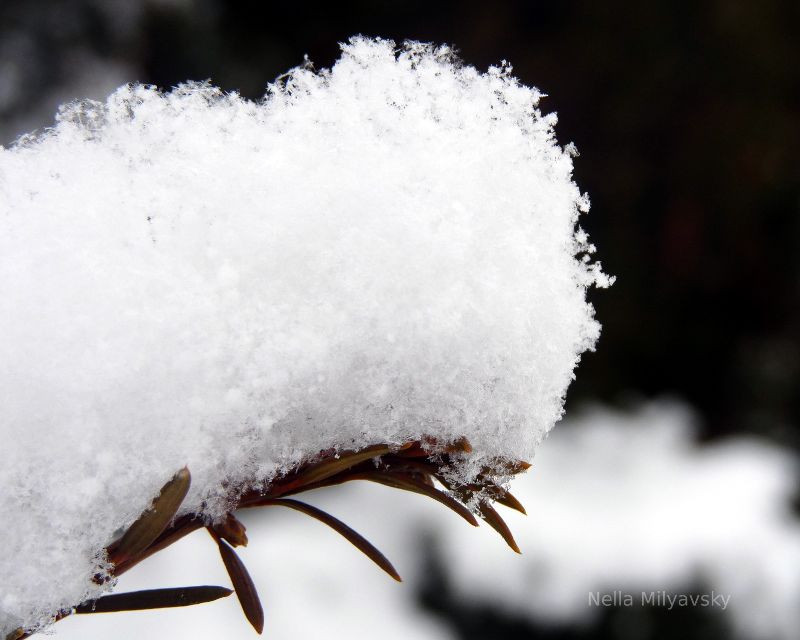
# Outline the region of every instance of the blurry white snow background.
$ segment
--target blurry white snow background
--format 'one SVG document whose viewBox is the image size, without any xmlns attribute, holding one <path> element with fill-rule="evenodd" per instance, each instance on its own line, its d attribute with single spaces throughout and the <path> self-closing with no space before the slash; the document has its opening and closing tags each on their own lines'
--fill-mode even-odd
<svg viewBox="0 0 800 640">
<path fill-rule="evenodd" d="M 585 294 L 588 286 L 609 284 L 578 221 L 590 203 L 572 180 L 572 146 L 561 147 L 554 138 L 555 117 L 538 111 L 539 91 L 518 83 L 507 64 L 481 72 L 457 60 L 447 47 L 353 38 L 331 70 L 294 69 L 256 103 L 202 84 L 187 84 L 165 94 L 144 86 L 123 86 L 103 103 L 85 101 L 63 107 L 55 126 L 0 152 L 0 423 L 4 462 L 0 469 L 0 510 L 6 521 L 0 555 L 0 635 L 17 627 L 40 628 L 57 612 L 104 591 L 92 578 L 107 571 L 103 547 L 140 515 L 163 484 L 186 464 L 193 483 L 182 510 L 218 519 L 231 507 L 233 491 L 260 485 L 321 451 L 410 442 L 430 435 L 443 442 L 467 436 L 475 450 L 457 470 L 465 482 L 496 456 L 528 459 L 557 420 L 581 353 L 594 347 L 600 328 Z"/>
<path fill-rule="evenodd" d="M 443 623 L 418 609 L 414 601 L 421 576 L 419 537 L 424 531 L 436 535 L 449 579 L 466 602 L 489 603 L 540 622 L 579 625 L 590 623 L 600 610 L 588 606 L 588 592 L 665 590 L 679 593 L 698 584 L 732 597 L 727 611 L 718 612 L 739 638 L 796 638 L 800 593 L 800 523 L 791 511 L 791 498 L 797 486 L 797 461 L 792 455 L 756 437 L 737 437 L 706 445 L 697 444 L 693 414 L 684 404 L 667 401 L 644 404 L 631 413 L 593 406 L 565 420 L 541 446 L 530 473 L 514 482 L 513 490 L 527 508 L 528 518 L 503 510 L 524 554 L 518 557 L 485 525 L 478 531 L 424 497 L 359 483 L 309 494 L 309 500 L 344 520 L 383 550 L 402 574 L 405 584 L 394 583 L 342 539 L 319 523 L 290 512 L 242 513 L 251 542 L 243 554 L 265 603 L 265 635 L 278 640 L 298 637 L 373 638 L 378 624 L 381 637 L 441 640 L 455 637 Z M 165 637 L 218 638 L 222 636 L 246 637 L 249 630 L 234 597 L 185 610 L 72 617 L 52 627 L 57 639 Z M 199 531 L 121 578 L 118 591 L 184 584 L 228 584 L 212 540 Z"/>
</svg>

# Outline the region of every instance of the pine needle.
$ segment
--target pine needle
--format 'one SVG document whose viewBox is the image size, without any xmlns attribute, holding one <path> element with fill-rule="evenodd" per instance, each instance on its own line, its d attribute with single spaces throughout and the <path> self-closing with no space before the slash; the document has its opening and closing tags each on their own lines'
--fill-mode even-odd
<svg viewBox="0 0 800 640">
<path fill-rule="evenodd" d="M 85 602 L 75 608 L 75 614 L 85 614 L 104 613 L 181 607 L 210 602 L 230 595 L 233 591 L 224 587 L 214 586 L 192 586 L 184 587 L 144 590 L 125 593 L 111 594 L 98 599 Z"/>
<path fill-rule="evenodd" d="M 109 558 L 115 564 L 130 558 L 134 558 L 147 549 L 161 534 L 174 517 L 188 492 L 192 480 L 188 468 L 183 468 L 161 489 L 159 496 L 155 498 L 150 508 L 145 511 L 129 528 L 114 547 L 109 550 Z"/>
<path fill-rule="evenodd" d="M 281 498 L 264 501 L 264 506 L 283 506 L 297 510 L 318 520 L 329 526 L 345 538 L 394 579 L 398 582 L 402 581 L 397 571 L 388 559 L 373 545 L 361 535 L 344 523 L 328 513 L 308 504 L 292 499 Z"/>
<path fill-rule="evenodd" d="M 261 635 L 264 625 L 264 612 L 255 585 L 246 568 L 238 555 L 231 546 L 210 528 L 207 529 L 217 543 L 223 562 L 230 577 L 245 616 L 256 631 Z"/>
<path fill-rule="evenodd" d="M 520 549 L 515 541 L 511 532 L 506 523 L 488 502 L 482 502 L 479 507 L 482 518 L 493 528 L 497 531 L 506 542 L 510 548 L 517 553 L 521 553 Z"/>
<path fill-rule="evenodd" d="M 478 522 L 467 508 L 449 495 L 429 485 L 410 476 L 393 473 L 369 472 L 364 472 L 351 475 L 349 479 L 362 479 L 413 492 L 428 496 L 450 508 L 473 526 L 478 526 Z"/>
</svg>

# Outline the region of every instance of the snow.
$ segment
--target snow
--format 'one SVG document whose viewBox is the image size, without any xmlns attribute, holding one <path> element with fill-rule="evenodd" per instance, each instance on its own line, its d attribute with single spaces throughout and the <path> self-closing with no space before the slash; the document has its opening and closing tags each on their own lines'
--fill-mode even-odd
<svg viewBox="0 0 800 640">
<path fill-rule="evenodd" d="M 404 584 L 395 583 L 334 533 L 318 523 L 287 510 L 241 512 L 252 543 L 242 553 L 265 603 L 266 634 L 275 639 L 299 637 L 372 638 L 380 620 L 380 636 L 438 640 L 457 636 L 452 629 L 416 606 L 417 591 L 427 569 L 420 539 L 424 531 L 435 536 L 449 583 L 463 602 L 479 607 L 490 604 L 569 636 L 569 628 L 589 626 L 601 609 L 588 606 L 588 593 L 663 591 L 678 594 L 697 587 L 731 596 L 728 608 L 714 610 L 735 638 L 795 639 L 800 595 L 800 521 L 791 508 L 798 477 L 796 456 L 759 437 L 739 436 L 701 445 L 696 439 L 697 419 L 685 403 L 661 399 L 622 410 L 593 405 L 565 419 L 541 446 L 532 469 L 514 482 L 512 490 L 528 509 L 528 518 L 502 510 L 524 553 L 514 555 L 488 526 L 475 530 L 430 499 L 366 483 L 354 483 L 302 497 L 347 522 L 385 552 L 403 576 Z M 251 633 L 233 598 L 191 609 L 75 617 L 53 626 L 56 640 L 149 636 L 208 638 Z M 121 577 L 119 590 L 190 584 L 230 584 L 209 535 L 198 531 Z"/>
<path fill-rule="evenodd" d="M 444 441 L 466 435 L 475 447 L 463 479 L 484 459 L 500 456 L 528 459 L 561 415 L 564 395 L 582 351 L 593 348 L 600 329 L 584 296 L 587 286 L 608 284 L 577 221 L 589 202 L 571 180 L 571 150 L 558 147 L 553 132 L 556 117 L 538 112 L 539 92 L 518 83 L 507 65 L 481 73 L 457 60 L 446 47 L 353 38 L 332 70 L 295 69 L 270 87 L 263 101 L 251 102 L 204 84 L 185 84 L 166 94 L 144 86 L 122 86 L 103 103 L 84 101 L 63 107 L 53 128 L 0 151 L 0 433 L 3 443 L 0 506 L 5 525 L 0 553 L 0 633 L 47 624 L 53 613 L 101 592 L 91 577 L 106 570 L 103 547 L 140 514 L 174 472 L 187 464 L 194 479 L 184 509 L 218 518 L 229 506 L 231 490 L 261 483 L 322 450 L 409 441 L 430 434 Z"/>
</svg>

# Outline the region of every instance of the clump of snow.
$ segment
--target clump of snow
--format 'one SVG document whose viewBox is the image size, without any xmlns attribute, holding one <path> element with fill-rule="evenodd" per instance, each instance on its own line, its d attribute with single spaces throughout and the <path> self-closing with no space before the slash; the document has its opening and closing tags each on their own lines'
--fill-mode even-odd
<svg viewBox="0 0 800 640">
<path fill-rule="evenodd" d="M 331 70 L 295 69 L 255 104 L 204 84 L 187 84 L 165 94 L 144 86 L 123 86 L 105 101 L 66 105 L 53 129 L 0 151 L 0 431 L 3 444 L 0 508 L 5 524 L 0 556 L 0 631 L 46 623 L 53 612 L 99 593 L 91 577 L 104 569 L 103 548 L 119 528 L 129 526 L 176 470 L 188 464 L 194 481 L 184 508 L 216 517 L 225 511 L 229 488 L 267 480 L 323 449 L 408 441 L 430 434 L 442 440 L 468 436 L 478 459 L 496 456 L 527 458 L 561 415 L 563 398 L 581 352 L 594 346 L 599 330 L 584 290 L 609 281 L 585 256 L 593 249 L 576 221 L 589 202 L 571 180 L 571 152 L 556 145 L 553 117 L 538 112 L 539 93 L 514 79 L 506 65 L 483 73 L 460 63 L 447 48 L 354 38 Z"/>
</svg>

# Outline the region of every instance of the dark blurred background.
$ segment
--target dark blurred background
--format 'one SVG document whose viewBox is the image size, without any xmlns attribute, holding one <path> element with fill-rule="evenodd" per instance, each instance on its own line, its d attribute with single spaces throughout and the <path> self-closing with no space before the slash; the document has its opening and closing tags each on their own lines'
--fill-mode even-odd
<svg viewBox="0 0 800 640">
<path fill-rule="evenodd" d="M 80 97 L 102 98 L 117 85 L 134 80 L 167 89 L 186 79 L 205 80 L 255 99 L 263 95 L 267 83 L 308 56 L 317 68 L 330 66 L 338 55 L 338 43 L 356 34 L 454 44 L 465 61 L 482 69 L 508 59 L 517 77 L 548 94 L 541 109 L 559 113 L 558 139 L 577 144 L 576 182 L 591 195 L 592 211 L 584 221 L 607 272 L 619 276 L 612 289 L 591 295 L 604 328 L 597 353 L 586 355 L 568 399 L 571 405 L 590 399 L 611 404 L 668 393 L 688 400 L 703 416 L 704 438 L 713 439 L 734 433 L 756 433 L 788 447 L 800 447 L 798 383 L 800 368 L 800 164 L 794 154 L 800 146 L 800 4 L 794 0 L 621 1 L 421 2 L 280 3 L 212 0 L 181 1 L 3 0 L 0 4 L 0 141 L 7 145 L 22 132 L 51 124 L 57 104 Z M 420 600 L 454 627 L 462 638 L 725 637 L 706 613 L 692 612 L 649 625 L 650 634 L 642 636 L 634 622 L 613 622 L 614 615 L 647 616 L 647 611 L 610 612 L 594 627 L 581 630 L 542 628 L 491 609 L 467 611 L 448 595 L 446 580 L 434 572 Z"/>
</svg>

